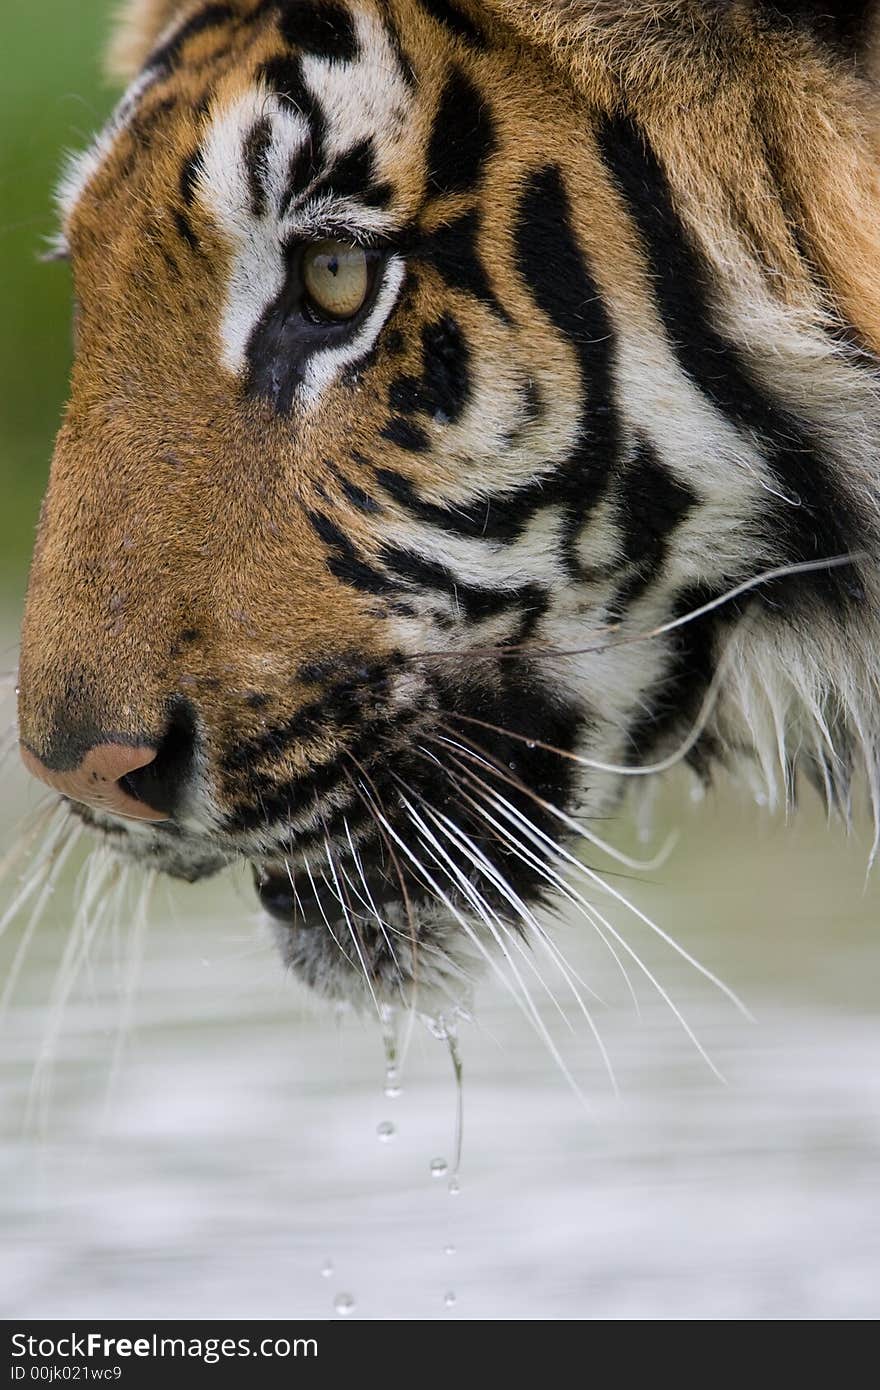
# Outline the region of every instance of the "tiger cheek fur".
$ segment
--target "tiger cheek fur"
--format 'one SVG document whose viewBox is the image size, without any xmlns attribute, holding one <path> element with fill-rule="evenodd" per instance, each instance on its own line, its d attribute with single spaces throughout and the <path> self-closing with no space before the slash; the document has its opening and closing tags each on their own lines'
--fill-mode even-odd
<svg viewBox="0 0 880 1390">
<path fill-rule="evenodd" d="M 249 860 L 289 964 L 331 997 L 411 996 L 414 987 L 459 995 L 472 966 L 508 927 L 538 929 L 531 909 L 557 891 L 566 841 L 620 798 L 626 769 L 664 764 L 679 746 L 701 777 L 719 762 L 753 764 L 773 793 L 789 797 L 799 768 L 846 809 L 856 762 L 877 791 L 876 573 L 878 313 L 867 79 L 841 72 L 824 39 L 768 25 L 758 6 L 608 5 L 606 17 L 503 3 L 455 8 L 441 0 L 243 0 L 207 5 L 144 0 L 132 7 L 115 53 L 133 84 L 94 147 L 71 162 L 59 195 L 78 308 L 76 364 L 38 532 L 23 632 L 19 728 L 26 762 L 122 853 L 186 879 Z M 829 115 L 808 159 L 787 142 L 801 104 L 820 101 Z M 831 206 L 850 254 L 826 239 Z"/>
</svg>

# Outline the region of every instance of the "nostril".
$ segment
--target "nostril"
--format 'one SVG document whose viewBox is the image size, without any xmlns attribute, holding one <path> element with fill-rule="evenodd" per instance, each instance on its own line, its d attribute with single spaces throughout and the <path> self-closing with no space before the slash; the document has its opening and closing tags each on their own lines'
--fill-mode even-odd
<svg viewBox="0 0 880 1390">
<path fill-rule="evenodd" d="M 196 748 L 196 722 L 194 710 L 188 701 L 180 699 L 172 703 L 165 731 L 158 744 L 155 758 L 148 764 L 130 772 L 120 779 L 120 786 L 132 797 L 154 810 L 170 817 L 178 810 L 193 773 Z"/>
<path fill-rule="evenodd" d="M 143 820 L 163 820 L 165 815 L 128 793 L 123 784 L 125 779 L 152 762 L 155 756 L 154 749 L 145 743 L 110 742 L 106 740 L 87 749 L 74 766 L 57 765 L 39 756 L 24 741 L 20 745 L 20 754 L 25 768 L 42 782 L 69 799 L 112 814 Z"/>
</svg>

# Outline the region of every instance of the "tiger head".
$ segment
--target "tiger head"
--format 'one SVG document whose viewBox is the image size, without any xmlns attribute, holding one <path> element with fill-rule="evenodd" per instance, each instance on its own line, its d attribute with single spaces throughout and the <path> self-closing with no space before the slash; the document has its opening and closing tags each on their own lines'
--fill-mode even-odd
<svg viewBox="0 0 880 1390">
<path fill-rule="evenodd" d="M 20 736 L 24 763 L 123 857 L 191 881 L 246 860 L 294 971 L 328 997 L 411 997 L 416 987 L 457 995 L 474 961 L 507 948 L 508 931 L 541 931 L 533 912 L 561 887 L 570 842 L 618 800 L 627 777 L 686 758 L 702 777 L 716 764 L 745 759 L 788 795 L 799 767 L 843 805 L 858 757 L 877 786 L 877 373 L 880 332 L 872 75 L 852 36 L 812 32 L 758 4 L 533 5 L 422 0 L 137 0 L 116 49 L 131 85 L 91 149 L 71 160 L 60 189 L 62 253 L 73 263 L 76 347 L 69 404 L 57 441 L 30 577 L 20 668 Z"/>
</svg>

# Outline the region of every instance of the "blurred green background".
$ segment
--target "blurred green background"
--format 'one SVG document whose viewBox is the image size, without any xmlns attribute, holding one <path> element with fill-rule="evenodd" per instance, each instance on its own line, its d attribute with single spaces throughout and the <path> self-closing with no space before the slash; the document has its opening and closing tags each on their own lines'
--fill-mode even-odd
<svg viewBox="0 0 880 1390">
<path fill-rule="evenodd" d="M 115 94 L 102 72 L 102 58 L 115 5 L 112 0 L 3 0 L 0 27 L 0 382 L 0 451 L 3 485 L 0 513 L 0 601 L 7 612 L 21 605 L 37 513 L 65 394 L 70 361 L 70 275 L 65 265 L 40 263 L 46 239 L 57 227 L 52 193 L 64 150 L 83 148 L 114 104 Z"/>
</svg>

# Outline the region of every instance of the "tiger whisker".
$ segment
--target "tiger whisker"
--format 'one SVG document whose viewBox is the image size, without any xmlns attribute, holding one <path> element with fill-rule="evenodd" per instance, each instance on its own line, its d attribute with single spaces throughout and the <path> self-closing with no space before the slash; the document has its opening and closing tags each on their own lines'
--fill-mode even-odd
<svg viewBox="0 0 880 1390">
<path fill-rule="evenodd" d="M 574 892 L 563 878 L 542 858 L 522 844 L 512 833 L 509 828 L 503 826 L 491 816 L 486 808 L 467 793 L 459 782 L 459 793 L 474 810 L 493 826 L 515 855 L 540 874 L 554 891 L 561 893 L 576 906 L 580 907 Z M 591 917 L 588 921 L 612 957 L 625 982 L 631 997 L 637 1017 L 642 1017 L 638 997 L 626 967 L 599 924 Z M 567 967 L 577 982 L 591 993 L 596 994 L 567 962 Z M 477 779 L 465 774 L 472 781 L 482 788 L 486 786 Z M 454 776 L 450 769 L 445 769 L 450 777 Z"/>
<path fill-rule="evenodd" d="M 33 1070 L 26 1108 L 25 1123 L 30 1124 L 37 1113 L 42 1131 L 47 1122 L 51 1080 L 57 1040 L 60 1034 L 68 1002 L 91 946 L 108 916 L 112 916 L 124 894 L 129 872 L 128 866 L 121 867 L 111 851 L 99 849 L 93 850 L 91 871 L 82 900 L 77 908 L 50 998 L 48 1022 Z M 102 899 L 93 915 L 91 909 L 100 894 Z M 109 879 L 109 892 L 103 893 Z"/>
<path fill-rule="evenodd" d="M 0 919 L 0 939 L 4 935 L 20 911 L 40 888 L 51 870 L 59 844 L 71 830 L 71 824 L 64 805 L 55 805 L 47 816 L 44 810 L 37 816 L 27 840 L 14 847 L 6 859 L 0 871 L 0 879 L 27 852 L 37 834 L 45 828 L 47 833 L 37 852 L 28 865 L 26 877 Z"/>
<path fill-rule="evenodd" d="M 302 861 L 311 885 L 316 904 L 332 939 L 340 951 L 353 967 L 356 968 L 355 963 L 335 934 L 324 909 L 307 856 Z"/>
<path fill-rule="evenodd" d="M 342 909 L 344 920 L 355 949 L 367 985 L 378 1015 L 381 1019 L 381 1008 L 375 992 L 374 984 L 365 957 L 359 931 L 353 923 L 349 907 L 344 899 L 343 892 L 336 870 L 334 859 L 326 831 L 324 841 L 328 867 L 333 878 L 334 887 L 333 891 Z"/>
<path fill-rule="evenodd" d="M 80 838 L 83 828 L 81 824 L 77 824 L 57 843 L 47 864 L 47 870 L 35 904 L 17 946 L 0 998 L 0 1019 L 5 1016 L 33 937 L 68 858 Z"/>
<path fill-rule="evenodd" d="M 441 812 L 430 809 L 426 806 L 426 812 L 437 825 L 443 823 L 446 832 L 453 841 L 469 852 L 485 874 L 503 894 L 535 934 L 538 941 L 562 975 L 587 1023 L 597 1045 L 615 1094 L 619 1093 L 613 1066 L 601 1035 L 589 1009 L 575 984 L 564 957 L 544 931 L 533 914 L 504 880 L 503 876 L 482 853 L 465 832 Z M 590 987 L 585 988 L 601 1002 Z"/>
<path fill-rule="evenodd" d="M 726 1080 L 699 1040 L 689 1023 L 666 990 L 622 935 L 599 909 L 569 885 L 569 891 L 575 895 L 588 918 L 594 915 L 624 950 L 634 961 L 670 1009 L 708 1067 L 719 1080 L 726 1084 Z M 540 829 L 527 822 L 515 808 L 504 804 L 505 799 L 489 793 L 489 801 L 503 815 L 511 814 L 522 824 L 523 833 L 538 843 L 545 841 L 548 850 L 569 862 L 576 868 L 583 868 L 576 859 L 542 833 Z M 619 894 L 619 901 L 640 917 L 640 911 Z M 711 978 L 709 972 L 702 971 Z"/>
<path fill-rule="evenodd" d="M 659 854 L 648 860 L 637 859 L 616 848 L 592 830 L 586 828 L 576 819 L 542 798 L 521 779 L 512 775 L 499 761 L 462 735 L 469 748 L 471 755 L 477 757 L 500 779 L 526 795 L 597 849 L 625 867 L 641 872 L 651 872 L 665 863 L 676 841 L 675 835 L 669 837 Z M 456 739 L 450 738 L 450 742 L 462 751 L 468 751 Z M 451 735 L 456 732 L 442 722 L 439 727 Z M 437 734 L 437 741 L 445 741 L 443 734 Z"/>
<path fill-rule="evenodd" d="M 422 866 L 422 872 L 439 898 L 453 915 L 466 934 L 487 961 L 494 972 L 504 981 L 509 991 L 533 1026 L 553 1057 L 561 1073 L 581 1102 L 586 1105 L 586 1099 L 555 1044 L 502 937 L 494 928 L 490 917 L 484 920 L 510 969 L 519 990 L 515 989 L 500 970 L 495 959 L 480 940 L 478 935 L 437 883 Z M 444 853 L 429 828 L 425 827 L 422 836 L 430 845 Z"/>
<path fill-rule="evenodd" d="M 551 846 L 554 853 L 563 857 L 594 885 L 620 903 L 642 922 L 723 994 L 749 1021 L 755 1021 L 748 1009 L 735 992 L 604 878 L 536 827 L 504 798 L 511 811 Z M 523 788 L 528 791 L 533 800 L 574 832 L 592 843 L 589 835 L 564 812 L 529 789 Z M 513 779 L 504 778 L 493 762 L 442 736 L 438 736 L 438 741 L 455 745 L 463 755 L 488 767 L 495 774 L 508 781 Z"/>
<path fill-rule="evenodd" d="M 516 935 L 510 931 L 504 921 L 491 907 L 467 875 L 441 847 L 442 859 L 434 855 L 434 863 L 458 888 L 472 906 L 480 919 L 492 930 L 489 917 L 497 930 L 503 933 L 512 946 L 526 963 L 570 1032 L 574 1033 L 574 1029 L 561 1004 Z M 421 819 L 404 796 L 402 803 L 416 823 L 421 825 Z"/>
<path fill-rule="evenodd" d="M 426 801 L 424 797 L 418 797 L 420 803 L 430 812 L 432 819 L 439 818 L 453 835 L 457 835 L 466 841 L 468 852 L 481 870 L 506 898 L 526 924 L 538 937 L 544 949 L 548 952 L 571 986 L 571 980 L 577 981 L 596 1002 L 607 1008 L 607 1003 L 592 987 L 577 974 L 528 906 L 505 879 L 502 873 L 487 857 L 460 826 Z M 446 775 L 463 797 L 484 821 L 488 819 L 482 806 L 464 792 L 460 779 L 433 754 L 420 746 L 417 751 L 434 764 Z M 500 830 L 505 849 L 510 845 L 510 835 L 493 822 L 493 829 Z"/>
<path fill-rule="evenodd" d="M 438 900 L 444 904 L 458 924 L 465 932 L 514 1000 L 522 1012 L 533 1021 L 527 1007 L 500 968 L 496 960 L 472 931 L 464 918 L 413 850 L 402 838 L 383 814 L 378 812 L 384 821 L 386 831 L 397 844 L 405 856 L 413 865 L 418 875 L 433 892 Z"/>
<path fill-rule="evenodd" d="M 144 944 L 149 924 L 149 910 L 158 876 L 156 870 L 146 870 L 134 909 L 129 933 L 126 967 L 123 977 L 113 1056 L 110 1064 L 105 1095 L 105 1116 L 109 1112 L 121 1069 L 126 1047 L 131 1030 L 135 1002 L 143 961 Z"/>
<path fill-rule="evenodd" d="M 653 763 L 636 766 L 603 762 L 555 746 L 540 739 L 521 734 L 479 718 L 452 711 L 437 710 L 442 717 L 482 728 L 533 748 L 538 748 L 591 770 L 628 777 L 652 776 L 670 770 L 684 760 L 700 740 L 709 722 L 727 671 L 729 647 L 721 656 L 696 718 L 684 740 L 667 756 Z M 658 855 L 648 867 L 654 868 L 662 866 L 663 856 Z M 630 867 L 640 867 L 635 863 Z"/>
<path fill-rule="evenodd" d="M 365 906 L 371 911 L 387 945 L 395 966 L 400 974 L 400 966 L 387 930 L 387 925 L 377 908 L 366 878 L 361 857 L 354 843 L 347 817 L 343 816 L 343 824 L 352 860 L 356 868 L 365 892 L 367 901 L 361 898 L 354 884 L 350 885 Z"/>
<path fill-rule="evenodd" d="M 382 824 L 380 808 L 382 804 L 373 781 L 359 760 L 349 752 L 347 756 L 362 779 L 360 786 L 344 767 L 343 771 L 346 779 L 372 818 L 380 836 L 387 849 L 401 892 L 401 897 L 409 930 L 413 996 L 417 998 L 419 987 L 419 957 L 420 943 L 410 896 L 402 866 L 393 844 Z M 371 792 L 366 789 L 364 782 L 368 784 Z"/>
<path fill-rule="evenodd" d="M 575 648 L 540 646 L 531 642 L 468 648 L 469 659 L 482 655 L 500 659 L 525 653 L 532 657 L 544 659 L 562 659 L 604 652 L 650 640 L 678 629 L 775 580 L 809 573 L 824 572 L 856 564 L 869 557 L 866 551 L 853 551 L 814 561 L 793 562 L 772 567 L 736 584 L 720 595 L 664 624 L 608 641 Z M 454 648 L 444 650 L 431 649 L 407 654 L 408 659 L 461 658 L 461 652 Z M 593 629 L 595 636 L 619 632 L 621 624 L 617 622 Z"/>
<path fill-rule="evenodd" d="M 289 860 L 285 858 L 284 863 L 287 875 L 294 899 L 294 921 L 298 912 L 300 920 L 305 918 L 305 912 L 303 904 L 295 882 L 295 880 Z"/>
</svg>

